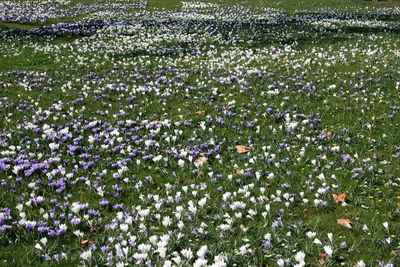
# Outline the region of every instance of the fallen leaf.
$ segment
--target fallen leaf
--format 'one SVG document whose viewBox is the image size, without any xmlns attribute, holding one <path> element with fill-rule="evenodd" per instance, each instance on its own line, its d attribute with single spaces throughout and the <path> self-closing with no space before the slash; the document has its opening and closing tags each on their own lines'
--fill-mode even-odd
<svg viewBox="0 0 400 267">
<path fill-rule="evenodd" d="M 81 242 L 82 246 L 83 245 L 89 244 L 90 241 L 87 239 L 83 239 Z"/>
<path fill-rule="evenodd" d="M 329 137 L 333 135 L 332 131 L 325 129 L 323 130 L 323 134 L 324 134 Z"/>
<path fill-rule="evenodd" d="M 326 265 L 326 260 L 327 254 L 321 254 L 323 253 L 319 254 L 319 265 L 322 266 Z"/>
<path fill-rule="evenodd" d="M 308 209 L 303 209 L 303 217 L 306 218 L 308 217 Z"/>
<path fill-rule="evenodd" d="M 197 163 L 204 164 L 208 162 L 208 158 L 206 157 L 199 157 L 196 161 Z"/>
<path fill-rule="evenodd" d="M 343 203 L 345 202 L 346 194 L 344 193 L 337 195 L 336 194 L 332 194 L 332 196 L 336 203 Z"/>
<path fill-rule="evenodd" d="M 193 182 L 195 182 L 195 179 L 193 178 L 188 178 L 188 181 Z"/>
<path fill-rule="evenodd" d="M 241 170 L 239 169 L 237 169 L 235 173 L 236 175 L 241 176 L 242 176 Z"/>
<path fill-rule="evenodd" d="M 347 219 L 337 219 L 337 222 L 338 224 L 348 228 L 352 228 L 351 224 L 351 220 Z"/>
<path fill-rule="evenodd" d="M 400 207 L 400 202 L 398 202 L 396 203 L 397 207 Z"/>
<path fill-rule="evenodd" d="M 399 255 L 400 254 L 396 251 L 392 250 L 390 253 L 390 255 L 395 256 Z"/>
<path fill-rule="evenodd" d="M 162 124 L 162 121 L 154 121 L 153 123 L 157 125 Z"/>
<path fill-rule="evenodd" d="M 202 110 L 194 112 L 199 115 L 204 115 L 205 114 L 205 110 Z"/>
<path fill-rule="evenodd" d="M 237 151 L 237 153 L 246 153 L 250 151 L 248 148 L 242 145 L 237 145 L 239 146 L 235 146 L 235 147 Z"/>
<path fill-rule="evenodd" d="M 200 170 L 201 171 L 198 171 L 197 175 L 200 176 L 204 175 L 204 171 Z"/>
</svg>

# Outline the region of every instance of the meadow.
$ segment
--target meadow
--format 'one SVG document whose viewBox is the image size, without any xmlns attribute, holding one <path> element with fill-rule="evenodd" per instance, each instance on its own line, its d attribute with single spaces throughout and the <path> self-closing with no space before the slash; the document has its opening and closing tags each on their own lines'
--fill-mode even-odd
<svg viewBox="0 0 400 267">
<path fill-rule="evenodd" d="M 0 0 L 0 266 L 332 266 L 400 266 L 400 3 L 395 1 L 332 0 L 214 0 L 203 1 L 153 0 Z"/>
</svg>

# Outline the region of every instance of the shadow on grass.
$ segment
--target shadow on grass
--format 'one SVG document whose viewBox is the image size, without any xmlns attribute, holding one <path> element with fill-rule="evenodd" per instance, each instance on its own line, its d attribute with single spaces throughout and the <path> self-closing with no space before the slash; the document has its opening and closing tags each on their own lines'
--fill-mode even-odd
<svg viewBox="0 0 400 267">
<path fill-rule="evenodd" d="M 35 39 L 39 42 L 50 40 L 56 42 L 71 42 L 76 39 L 92 36 L 99 33 L 99 30 L 109 26 L 116 25 L 128 26 L 133 25 L 142 25 L 150 31 L 168 28 L 171 35 L 185 33 L 195 33 L 213 36 L 218 35 L 223 37 L 228 44 L 232 36 L 238 37 L 246 42 L 237 45 L 250 48 L 257 48 L 272 45 L 282 45 L 295 44 L 301 46 L 320 44 L 333 44 L 348 41 L 355 34 L 372 34 L 389 33 L 400 34 L 400 28 L 382 25 L 381 27 L 361 27 L 344 26 L 338 29 L 318 28 L 310 26 L 309 22 L 332 18 L 343 20 L 351 18 L 357 18 L 361 21 L 376 18 L 387 18 L 387 16 L 372 15 L 345 13 L 334 16 L 330 13 L 317 13 L 311 15 L 287 17 L 280 19 L 274 24 L 267 20 L 251 21 L 238 20 L 234 21 L 220 20 L 178 19 L 171 18 L 167 19 L 148 18 L 144 19 L 118 20 L 94 20 L 84 23 L 75 23 L 71 22 L 54 24 L 37 28 L 29 28 L 33 25 L 19 25 L 15 24 L 6 26 L 6 30 L 0 30 L 0 39 L 17 37 Z M 196 53 L 198 45 L 194 42 L 164 44 L 157 53 L 146 51 L 133 51 L 116 56 L 128 56 L 145 55 L 168 56 Z M 389 15 L 393 18 L 400 19 L 400 15 Z M 118 33 L 121 37 L 125 34 Z"/>
</svg>

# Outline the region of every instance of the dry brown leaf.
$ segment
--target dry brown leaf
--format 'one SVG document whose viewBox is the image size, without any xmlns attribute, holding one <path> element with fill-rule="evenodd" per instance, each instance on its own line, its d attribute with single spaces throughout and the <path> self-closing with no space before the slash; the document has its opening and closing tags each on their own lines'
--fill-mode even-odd
<svg viewBox="0 0 400 267">
<path fill-rule="evenodd" d="M 400 207 L 400 202 L 398 202 L 396 203 L 397 207 Z"/>
<path fill-rule="evenodd" d="M 197 175 L 200 176 L 204 175 L 204 171 L 200 170 L 201 171 L 198 171 Z"/>
<path fill-rule="evenodd" d="M 303 217 L 306 218 L 308 217 L 308 209 L 303 209 Z"/>
<path fill-rule="evenodd" d="M 199 115 L 204 115 L 205 114 L 205 110 L 201 110 L 194 112 Z"/>
<path fill-rule="evenodd" d="M 242 176 L 241 170 L 239 169 L 237 169 L 235 173 L 236 175 L 241 176 Z"/>
<path fill-rule="evenodd" d="M 332 131 L 325 129 L 323 130 L 323 134 L 324 134 L 329 137 L 333 135 Z"/>
<path fill-rule="evenodd" d="M 320 255 L 319 253 L 319 265 L 322 266 L 326 265 L 326 262 L 327 254 L 325 254 L 321 253 Z"/>
<path fill-rule="evenodd" d="M 88 239 L 84 239 L 81 241 L 81 245 L 84 245 L 89 244 L 90 241 Z"/>
<path fill-rule="evenodd" d="M 235 147 L 237 151 L 237 153 L 246 153 L 250 151 L 248 148 L 242 145 L 237 145 L 239 146 L 235 146 Z"/>
<path fill-rule="evenodd" d="M 332 196 L 336 203 L 344 203 L 346 199 L 346 194 L 344 193 L 337 195 L 336 194 L 332 194 Z"/>
<path fill-rule="evenodd" d="M 154 121 L 153 123 L 157 125 L 162 124 L 162 121 Z"/>
<path fill-rule="evenodd" d="M 351 224 L 351 220 L 347 219 L 337 219 L 337 222 L 338 224 L 348 228 L 352 228 Z"/>
<path fill-rule="evenodd" d="M 188 178 L 188 181 L 193 182 L 195 182 L 195 179 L 193 178 Z"/>
<path fill-rule="evenodd" d="M 202 164 L 206 164 L 208 162 L 208 158 L 206 157 L 200 157 L 195 161 L 198 163 Z"/>
<path fill-rule="evenodd" d="M 395 256 L 399 255 L 400 254 L 396 251 L 392 250 L 390 253 L 390 255 Z"/>
<path fill-rule="evenodd" d="M 264 196 L 261 196 L 262 199 L 266 201 L 270 200 L 269 199 L 268 197 L 263 195 Z"/>
</svg>

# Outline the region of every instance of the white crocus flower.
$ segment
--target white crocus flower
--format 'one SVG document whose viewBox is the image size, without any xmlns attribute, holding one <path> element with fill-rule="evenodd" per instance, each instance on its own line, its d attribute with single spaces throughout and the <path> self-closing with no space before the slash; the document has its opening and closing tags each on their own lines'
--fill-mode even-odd
<svg viewBox="0 0 400 267">
<path fill-rule="evenodd" d="M 333 251 L 331 246 L 324 246 L 324 250 L 326 253 L 328 257 L 332 257 Z"/>
</svg>

